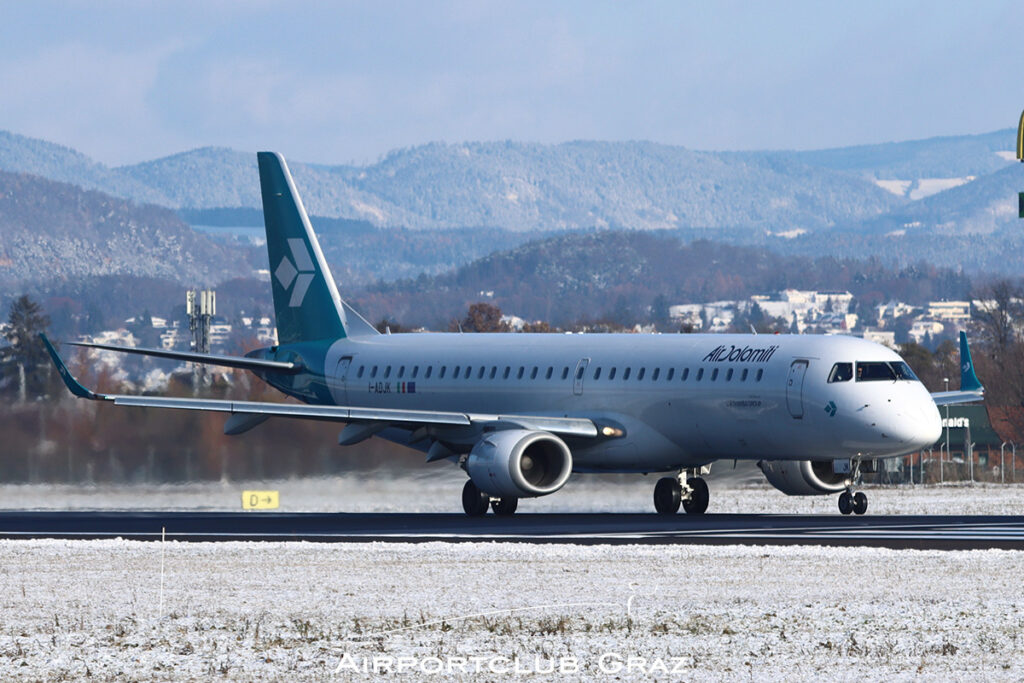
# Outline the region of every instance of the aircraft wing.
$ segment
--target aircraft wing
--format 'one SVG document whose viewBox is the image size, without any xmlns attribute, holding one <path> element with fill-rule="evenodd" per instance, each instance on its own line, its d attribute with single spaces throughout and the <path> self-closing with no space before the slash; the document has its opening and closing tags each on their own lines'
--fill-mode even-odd
<svg viewBox="0 0 1024 683">
<path fill-rule="evenodd" d="M 984 400 L 984 389 L 975 372 L 973 363 L 965 332 L 960 331 L 960 360 L 961 376 L 960 389 L 955 391 L 934 392 L 930 395 L 937 406 L 969 403 Z"/>
<path fill-rule="evenodd" d="M 67 387 L 76 397 L 111 402 L 116 405 L 210 411 L 243 416 L 280 417 L 325 420 L 349 423 L 374 423 L 384 426 L 389 425 L 415 427 L 432 425 L 463 426 L 515 425 L 521 428 L 541 430 L 568 436 L 597 437 L 599 433 L 597 425 L 591 419 L 524 415 L 510 415 L 334 406 L 166 397 L 97 393 L 85 387 L 72 375 L 55 349 L 44 335 L 39 335 Z"/>
</svg>

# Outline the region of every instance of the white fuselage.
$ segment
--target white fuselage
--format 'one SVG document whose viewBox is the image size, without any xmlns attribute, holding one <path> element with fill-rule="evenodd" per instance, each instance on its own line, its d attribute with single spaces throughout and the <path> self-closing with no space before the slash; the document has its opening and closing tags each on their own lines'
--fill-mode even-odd
<svg viewBox="0 0 1024 683">
<path fill-rule="evenodd" d="M 899 355 L 883 346 L 848 336 L 628 334 L 388 334 L 333 343 L 324 366 L 331 396 L 340 405 L 386 408 L 583 417 L 624 428 L 625 437 L 600 440 L 582 440 L 572 445 L 576 471 L 657 471 L 705 464 L 718 459 L 819 460 L 860 457 L 873 458 L 898 456 L 929 447 L 940 437 L 940 415 L 929 394 L 918 380 L 828 382 L 834 363 L 901 362 Z"/>
</svg>

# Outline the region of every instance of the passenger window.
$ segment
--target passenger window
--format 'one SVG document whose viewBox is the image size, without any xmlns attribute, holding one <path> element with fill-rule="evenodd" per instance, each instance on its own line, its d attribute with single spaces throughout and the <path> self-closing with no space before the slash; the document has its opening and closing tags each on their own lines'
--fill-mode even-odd
<svg viewBox="0 0 1024 683">
<path fill-rule="evenodd" d="M 597 367 L 594 372 L 593 379 L 596 380 L 600 379 L 602 369 L 601 367 Z"/>
<path fill-rule="evenodd" d="M 689 370 L 688 368 L 684 368 L 681 374 L 681 381 L 686 381 L 688 378 L 689 374 Z"/>
<path fill-rule="evenodd" d="M 478 379 L 482 379 L 484 377 L 485 371 L 486 370 L 484 366 L 481 366 L 478 372 Z"/>
<path fill-rule="evenodd" d="M 695 381 L 701 381 L 703 377 L 704 372 L 704 368 L 699 368 L 696 374 Z"/>
<path fill-rule="evenodd" d="M 419 369 L 419 365 L 417 365 L 413 367 L 413 368 L 411 376 L 413 379 L 417 378 Z"/>
<path fill-rule="evenodd" d="M 453 379 L 458 379 L 460 374 L 460 366 L 454 366 L 453 369 Z"/>
<path fill-rule="evenodd" d="M 549 366 L 546 373 L 546 379 L 549 380 L 552 378 L 553 374 L 553 367 Z"/>
<path fill-rule="evenodd" d="M 464 375 L 464 379 L 468 380 L 471 379 L 472 375 L 472 369 L 469 365 L 465 369 Z"/>
<path fill-rule="evenodd" d="M 576 375 L 576 379 L 578 380 L 582 380 L 585 370 L 585 366 L 581 365 L 580 365 L 577 371 Z"/>
<path fill-rule="evenodd" d="M 432 375 L 432 372 L 433 366 L 427 366 L 425 373 L 425 378 L 429 379 Z"/>
<path fill-rule="evenodd" d="M 537 377 L 538 371 L 538 367 L 534 366 L 532 369 L 530 376 L 530 380 L 535 380 Z"/>
<path fill-rule="evenodd" d="M 375 378 L 377 374 L 378 370 L 378 366 L 373 366 L 371 372 L 370 376 L 371 378 Z"/>
<path fill-rule="evenodd" d="M 525 367 L 521 366 L 520 366 L 519 370 L 518 368 L 517 379 L 521 379 L 523 378 L 525 370 Z"/>
<path fill-rule="evenodd" d="M 733 377 L 734 371 L 731 367 L 727 370 L 726 377 L 726 381 L 731 381 Z"/>
<path fill-rule="evenodd" d="M 756 377 L 756 381 L 759 382 L 762 380 L 763 374 L 763 369 L 758 369 Z"/>
<path fill-rule="evenodd" d="M 567 379 L 569 370 L 568 366 L 563 368 L 562 378 L 563 380 Z"/>
<path fill-rule="evenodd" d="M 511 369 L 510 366 L 506 366 L 503 373 L 503 379 L 507 380 L 509 378 Z"/>
<path fill-rule="evenodd" d="M 643 379 L 645 374 L 645 368 L 641 368 L 638 372 L 637 379 L 639 381 Z"/>
<path fill-rule="evenodd" d="M 497 366 L 492 366 L 491 371 L 489 377 L 491 380 L 495 379 L 497 372 Z"/>
<path fill-rule="evenodd" d="M 398 378 L 403 378 L 404 376 L 405 370 L 405 366 L 400 366 L 398 374 Z"/>
<path fill-rule="evenodd" d="M 617 368 L 613 367 L 610 370 L 608 379 L 610 380 L 614 380 L 616 375 L 616 372 Z"/>
<path fill-rule="evenodd" d="M 631 373 L 631 369 L 632 368 L 628 367 L 624 370 L 623 376 L 623 380 L 625 381 L 629 379 Z"/>
<path fill-rule="evenodd" d="M 718 368 L 714 368 L 712 371 L 711 380 L 713 381 L 717 381 L 719 370 Z"/>
<path fill-rule="evenodd" d="M 446 372 L 446 366 L 441 366 L 439 376 L 442 380 L 445 376 Z"/>
<path fill-rule="evenodd" d="M 668 371 L 666 378 L 666 381 L 672 381 L 674 377 L 675 372 L 675 368 L 670 368 Z"/>
<path fill-rule="evenodd" d="M 853 375 L 852 363 L 835 363 L 832 368 L 828 379 L 828 383 L 845 382 L 851 380 Z"/>
<path fill-rule="evenodd" d="M 357 378 L 362 378 L 364 374 L 365 368 L 365 366 L 360 366 L 357 373 Z"/>
<path fill-rule="evenodd" d="M 747 380 L 749 371 L 747 368 L 744 368 L 741 374 L 741 381 L 745 382 Z"/>
<path fill-rule="evenodd" d="M 384 374 L 384 378 L 389 378 L 391 373 L 392 367 L 389 365 L 387 365 Z"/>
<path fill-rule="evenodd" d="M 660 368 L 655 368 L 652 375 L 652 381 L 657 381 L 659 377 L 660 373 Z"/>
</svg>

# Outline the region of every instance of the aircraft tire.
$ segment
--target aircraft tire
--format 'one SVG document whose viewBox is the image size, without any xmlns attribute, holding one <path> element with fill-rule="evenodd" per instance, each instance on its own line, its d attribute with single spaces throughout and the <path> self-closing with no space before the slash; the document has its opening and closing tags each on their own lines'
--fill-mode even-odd
<svg viewBox="0 0 1024 683">
<path fill-rule="evenodd" d="M 844 515 L 849 515 L 853 510 L 854 505 L 853 498 L 848 491 L 845 491 L 840 494 L 838 501 L 839 512 Z"/>
<path fill-rule="evenodd" d="M 863 515 L 867 511 L 868 505 L 868 501 L 865 493 L 859 491 L 854 494 L 852 506 L 853 506 L 853 512 L 857 515 Z"/>
<path fill-rule="evenodd" d="M 688 515 L 700 515 L 705 513 L 709 504 L 709 490 L 706 481 L 699 477 L 689 478 L 687 482 L 692 490 L 690 499 L 682 502 L 682 506 Z"/>
<path fill-rule="evenodd" d="M 464 510 L 467 515 L 477 517 L 485 515 L 490 503 L 490 499 L 489 495 L 479 489 L 470 478 L 466 483 L 462 492 L 462 501 Z"/>
<path fill-rule="evenodd" d="M 511 516 L 516 512 L 519 498 L 515 497 L 506 497 L 500 499 L 494 500 L 490 503 L 492 511 L 499 516 Z"/>
<path fill-rule="evenodd" d="M 675 477 L 666 477 L 659 479 L 654 490 L 654 503 L 656 511 L 660 514 L 669 515 L 677 513 L 679 509 L 681 501 L 681 487 L 678 481 Z"/>
</svg>

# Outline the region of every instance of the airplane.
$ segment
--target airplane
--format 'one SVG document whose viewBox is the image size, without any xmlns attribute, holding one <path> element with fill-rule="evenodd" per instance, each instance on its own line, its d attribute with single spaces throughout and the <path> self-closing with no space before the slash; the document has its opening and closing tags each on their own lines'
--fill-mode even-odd
<svg viewBox="0 0 1024 683">
<path fill-rule="evenodd" d="M 461 501 L 467 515 L 513 515 L 520 499 L 550 495 L 563 488 L 572 473 L 672 473 L 656 482 L 653 499 L 658 514 L 704 514 L 710 502 L 705 476 L 718 460 L 754 460 L 774 487 L 790 495 L 835 495 L 842 514 L 867 512 L 867 496 L 856 488 L 859 477 L 880 459 L 906 455 L 932 446 L 942 434 L 938 406 L 982 400 L 985 391 L 975 375 L 965 334 L 961 333 L 961 390 L 930 394 L 895 350 L 863 339 L 842 335 L 427 333 L 381 334 L 341 298 L 284 158 L 275 152 L 259 152 L 258 162 L 279 344 L 237 357 L 79 342 L 73 345 L 245 369 L 301 404 L 102 394 L 83 387 L 71 374 L 49 340 L 42 338 L 68 389 L 77 397 L 128 406 L 225 412 L 225 434 L 240 435 L 272 417 L 344 422 L 337 442 L 346 447 L 376 436 L 424 452 L 428 462 L 449 460 L 467 473 Z"/>
</svg>

